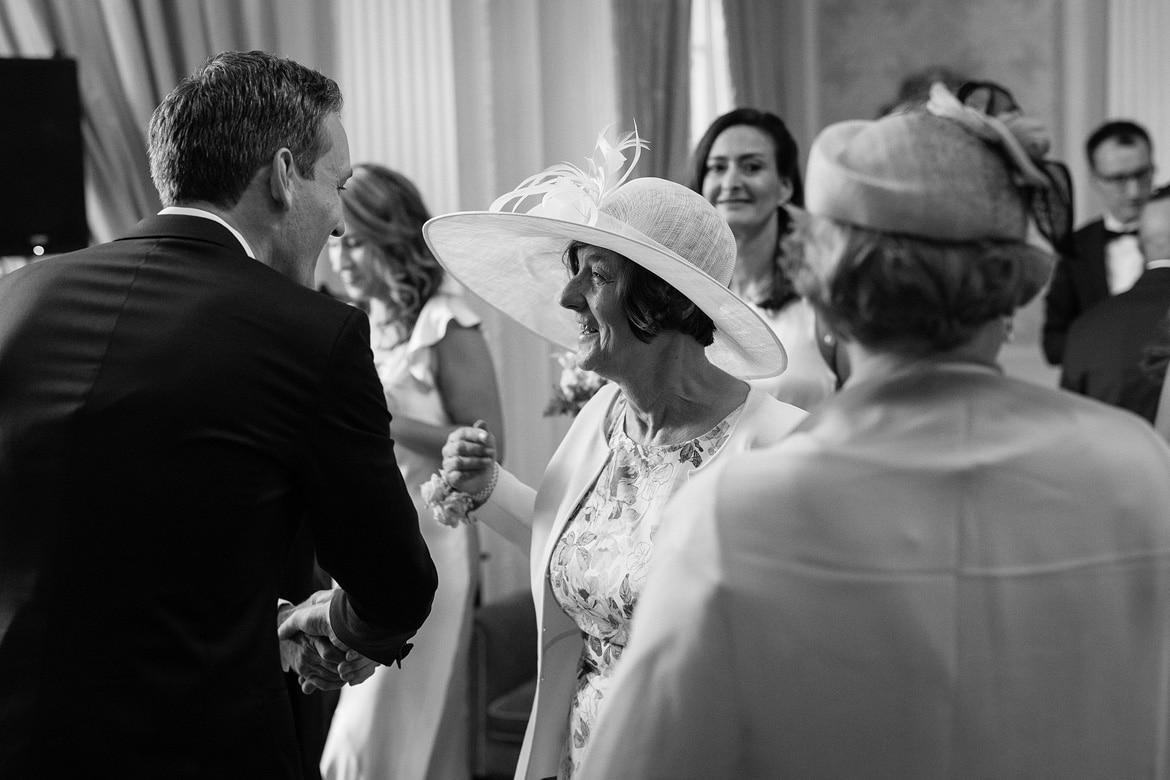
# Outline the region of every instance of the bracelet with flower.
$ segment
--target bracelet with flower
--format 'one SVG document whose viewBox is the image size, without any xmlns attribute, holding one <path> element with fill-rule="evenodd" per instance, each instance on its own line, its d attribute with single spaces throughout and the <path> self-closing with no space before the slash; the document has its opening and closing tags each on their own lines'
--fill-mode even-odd
<svg viewBox="0 0 1170 780">
<path fill-rule="evenodd" d="M 426 484 L 421 485 L 421 492 L 425 503 L 431 510 L 433 519 L 440 524 L 454 528 L 461 523 L 472 523 L 475 519 L 469 513 L 483 505 L 488 499 L 497 485 L 499 473 L 499 463 L 493 462 L 491 475 L 488 485 L 473 495 L 452 487 L 441 470 L 433 474 Z"/>
</svg>

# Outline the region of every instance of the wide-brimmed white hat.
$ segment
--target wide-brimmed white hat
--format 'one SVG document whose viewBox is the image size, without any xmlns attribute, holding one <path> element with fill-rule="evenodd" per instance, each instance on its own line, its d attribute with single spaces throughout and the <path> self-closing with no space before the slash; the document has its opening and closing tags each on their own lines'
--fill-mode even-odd
<svg viewBox="0 0 1170 780">
<path fill-rule="evenodd" d="M 464 286 L 525 327 L 567 349 L 577 349 L 579 327 L 576 315 L 558 302 L 568 276 L 563 260 L 567 247 L 575 241 L 607 249 L 633 261 L 670 284 L 712 319 L 715 325 L 714 341 L 705 351 L 711 363 L 742 379 L 773 377 L 785 369 L 788 357 L 773 331 L 753 309 L 728 289 L 736 260 L 735 239 L 724 219 L 702 196 L 677 183 L 649 177 L 626 181 L 629 169 L 619 176 L 626 148 L 640 149 L 641 142 L 634 134 L 613 146 L 602 135 L 588 173 L 568 164 L 555 166 L 525 181 L 520 187 L 497 200 L 489 211 L 453 213 L 432 218 L 424 226 L 424 237 L 441 264 Z M 540 205 L 522 212 L 517 210 L 528 197 L 542 195 Z"/>
</svg>

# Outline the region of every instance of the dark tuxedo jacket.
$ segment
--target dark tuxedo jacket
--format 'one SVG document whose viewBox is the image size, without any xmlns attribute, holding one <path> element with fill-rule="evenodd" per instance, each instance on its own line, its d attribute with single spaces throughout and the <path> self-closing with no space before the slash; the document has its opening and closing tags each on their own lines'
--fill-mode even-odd
<svg viewBox="0 0 1170 780">
<path fill-rule="evenodd" d="M 1049 287 L 1045 297 L 1045 309 L 1042 333 L 1042 347 L 1049 364 L 1057 365 L 1062 362 L 1068 332 L 1074 320 L 1094 305 L 1110 297 L 1106 265 L 1106 247 L 1107 239 L 1103 219 L 1098 219 L 1085 225 L 1073 234 L 1073 253 L 1059 257 L 1054 267 Z"/>
<path fill-rule="evenodd" d="M 301 772 L 275 630 L 278 586 L 295 533 L 307 521 L 320 564 L 346 590 L 332 601 L 331 620 L 340 639 L 381 663 L 392 663 L 428 614 L 437 578 L 395 460 L 387 411 L 369 347 L 368 319 L 362 312 L 300 285 L 247 256 L 226 228 L 200 217 L 162 216 L 146 220 L 124 239 L 37 263 L 0 278 L 0 777 L 299 777 Z"/>
<path fill-rule="evenodd" d="M 1131 410 L 1153 423 L 1162 384 L 1162 377 L 1152 377 L 1143 366 L 1148 348 L 1165 346 L 1168 342 L 1167 315 L 1170 310 L 1170 268 L 1147 269 L 1131 289 L 1101 302 L 1076 320 L 1069 331 L 1061 374 L 1061 386 L 1116 406 Z"/>
</svg>

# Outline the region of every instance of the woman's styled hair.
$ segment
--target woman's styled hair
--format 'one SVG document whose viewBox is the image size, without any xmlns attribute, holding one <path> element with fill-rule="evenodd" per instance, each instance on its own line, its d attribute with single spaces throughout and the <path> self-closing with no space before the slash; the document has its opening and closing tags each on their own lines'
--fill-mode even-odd
<svg viewBox="0 0 1170 780">
<path fill-rule="evenodd" d="M 337 83 L 322 74 L 290 61 L 261 51 L 246 52 L 225 52 L 210 58 L 166 96 L 153 113 L 149 128 L 149 151 L 151 174 L 164 206 L 199 200 L 229 208 L 237 203 L 258 170 L 269 163 L 278 149 L 288 147 L 300 175 L 312 179 L 316 162 L 331 148 L 323 123 L 328 115 L 339 113 L 343 101 Z"/>
<path fill-rule="evenodd" d="M 393 318 L 409 333 L 424 305 L 443 282 L 444 272 L 424 240 L 422 227 L 430 215 L 416 186 L 405 176 L 384 166 L 371 163 L 357 164 L 342 194 L 342 200 L 347 229 L 368 244 L 374 261 L 372 267 L 375 273 L 388 287 Z"/>
<path fill-rule="evenodd" d="M 1007 241 L 945 242 L 884 233 L 815 217 L 800 228 L 802 246 L 794 236 L 784 262 L 797 287 L 836 333 L 876 350 L 920 357 L 945 351 L 969 342 L 983 325 L 997 318 L 1007 316 L 1034 297 L 1047 281 L 1053 260 L 1049 253 L 1024 243 Z"/>
<path fill-rule="evenodd" d="M 718 136 L 731 127 L 746 126 L 757 128 L 772 141 L 777 172 L 780 177 L 789 181 L 792 187 L 791 204 L 800 207 L 804 206 L 804 189 L 800 170 L 798 145 L 781 118 L 773 113 L 745 107 L 735 109 L 716 118 L 707 129 L 697 144 L 690 163 L 690 178 L 687 186 L 702 195 L 704 181 L 710 166 L 707 161 Z M 778 263 L 774 268 L 772 288 L 766 299 L 757 304 L 766 309 L 778 309 L 796 297 L 791 280 Z M 791 217 L 783 207 L 778 210 L 778 233 L 782 238 L 791 228 Z"/>
<path fill-rule="evenodd" d="M 692 336 L 705 348 L 714 342 L 715 325 L 711 318 L 679 291 L 661 278 L 625 257 L 615 282 L 620 306 L 633 334 L 642 342 L 648 343 L 660 333 L 673 330 Z M 578 252 L 587 245 L 583 242 L 573 241 L 565 251 L 565 262 L 571 273 L 576 274 L 579 267 Z"/>
</svg>

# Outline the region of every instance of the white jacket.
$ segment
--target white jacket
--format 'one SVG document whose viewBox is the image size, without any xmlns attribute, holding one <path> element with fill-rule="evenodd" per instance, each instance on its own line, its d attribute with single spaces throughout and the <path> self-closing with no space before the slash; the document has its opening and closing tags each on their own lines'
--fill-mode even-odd
<svg viewBox="0 0 1170 780">
<path fill-rule="evenodd" d="M 537 690 L 516 773 L 517 780 L 536 780 L 555 775 L 568 727 L 568 716 L 583 642 L 582 633 L 573 620 L 563 612 L 549 587 L 547 573 L 554 546 L 575 508 L 596 480 L 610 452 L 603 424 L 620 391 L 615 384 L 607 384 L 583 408 L 552 457 L 537 492 L 501 468 L 496 488 L 487 502 L 473 513 L 475 517 L 529 552 L 531 585 L 534 596 L 539 635 Z M 692 478 L 730 455 L 776 443 L 806 417 L 805 411 L 776 400 L 759 389 L 751 389 L 728 440 L 716 455 L 693 472 Z"/>
</svg>

